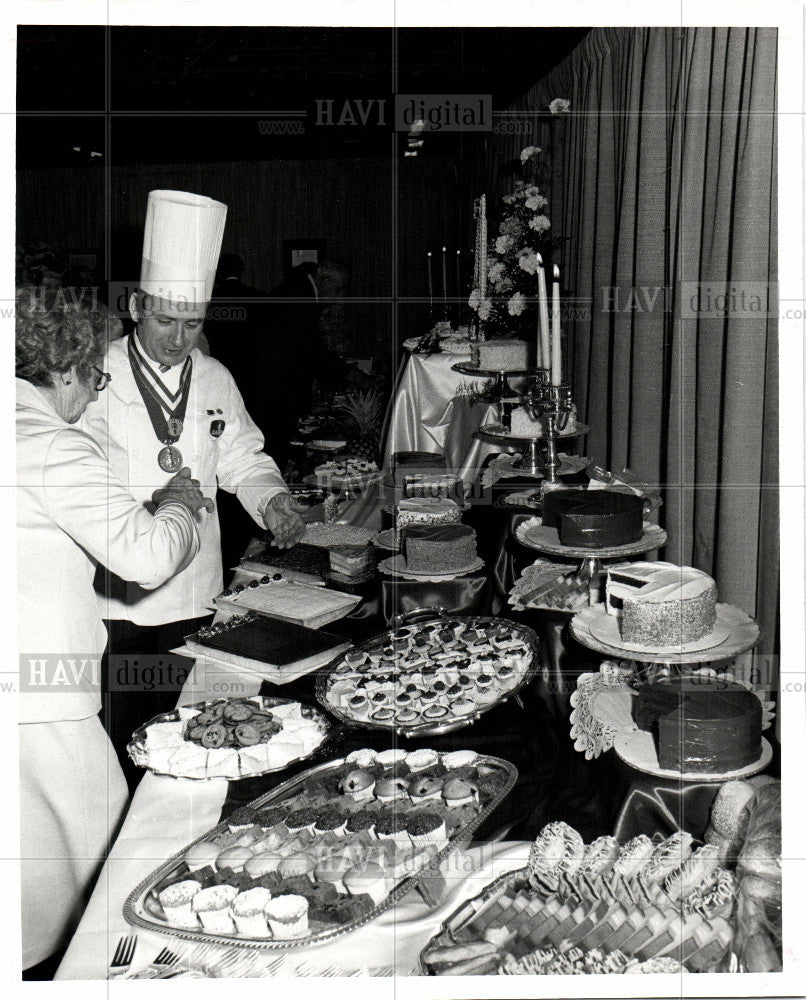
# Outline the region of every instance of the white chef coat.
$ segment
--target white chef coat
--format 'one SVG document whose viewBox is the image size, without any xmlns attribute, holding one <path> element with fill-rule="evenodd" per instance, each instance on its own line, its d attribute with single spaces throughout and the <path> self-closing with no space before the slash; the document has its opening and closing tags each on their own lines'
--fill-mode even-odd
<svg viewBox="0 0 806 1000">
<path fill-rule="evenodd" d="M 191 352 L 192 368 L 189 396 L 182 434 L 174 446 L 182 453 L 182 462 L 200 482 L 203 494 L 215 501 L 218 486 L 235 494 L 259 527 L 263 527 L 263 507 L 275 495 L 288 490 L 274 461 L 263 451 L 264 437 L 248 414 L 232 376 L 221 363 L 195 349 Z M 135 498 L 145 502 L 172 477 L 158 466 L 158 455 L 163 445 L 157 438 L 131 370 L 127 337 L 111 344 L 103 367 L 112 376 L 109 386 L 86 410 L 81 423 L 106 452 L 111 472 L 127 484 Z M 207 615 L 213 598 L 224 588 L 218 514 L 200 514 L 200 551 L 193 563 L 159 588 L 150 591 L 111 578 L 103 612 L 106 618 L 128 620 L 145 627 Z M 225 426 L 218 437 L 215 433 L 221 420 Z"/>
</svg>

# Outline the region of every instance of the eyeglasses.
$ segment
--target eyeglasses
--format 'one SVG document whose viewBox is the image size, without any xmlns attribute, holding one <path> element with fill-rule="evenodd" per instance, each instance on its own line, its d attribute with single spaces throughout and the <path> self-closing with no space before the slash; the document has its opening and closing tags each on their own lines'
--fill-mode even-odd
<svg viewBox="0 0 806 1000">
<path fill-rule="evenodd" d="M 111 375 L 108 373 L 103 371 L 96 366 L 93 366 L 94 370 L 99 374 L 96 380 L 95 389 L 98 392 L 103 391 L 107 386 L 111 380 Z"/>
</svg>

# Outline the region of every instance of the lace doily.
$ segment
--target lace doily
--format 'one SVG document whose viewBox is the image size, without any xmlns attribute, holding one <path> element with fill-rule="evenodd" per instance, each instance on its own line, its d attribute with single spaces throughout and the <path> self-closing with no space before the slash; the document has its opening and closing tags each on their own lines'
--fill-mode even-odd
<svg viewBox="0 0 806 1000">
<path fill-rule="evenodd" d="M 618 724 L 619 712 L 615 711 L 608 717 L 608 712 L 603 710 L 606 706 L 600 701 L 598 712 L 594 713 L 594 704 L 601 695 L 615 695 L 635 674 L 635 665 L 627 661 L 620 662 L 608 660 L 601 662 L 599 673 L 585 673 L 578 678 L 576 690 L 571 694 L 570 733 L 576 750 L 585 753 L 586 759 L 592 759 L 613 748 L 617 736 L 624 731 L 624 726 Z M 759 697 L 762 707 L 762 730 L 770 728 L 775 715 L 775 703 L 761 698 L 759 693 L 749 681 L 735 677 L 730 670 L 718 672 L 712 668 L 702 667 L 693 673 L 738 683 Z M 650 682 L 662 676 L 671 676 L 676 672 L 667 666 L 648 665 L 643 681 Z"/>
<path fill-rule="evenodd" d="M 585 754 L 586 759 L 591 759 L 612 748 L 617 734 L 620 730 L 596 719 L 592 711 L 593 702 L 603 689 L 621 687 L 634 673 L 633 665 L 610 660 L 605 660 L 600 665 L 599 672 L 582 674 L 577 681 L 577 689 L 569 696 L 572 709 L 570 716 L 571 727 L 570 732 L 576 750 Z"/>
</svg>

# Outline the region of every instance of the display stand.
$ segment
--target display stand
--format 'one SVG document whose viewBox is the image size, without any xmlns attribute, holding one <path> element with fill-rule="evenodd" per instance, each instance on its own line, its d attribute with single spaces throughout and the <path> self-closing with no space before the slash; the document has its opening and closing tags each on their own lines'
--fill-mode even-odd
<svg viewBox="0 0 806 1000">
<path fill-rule="evenodd" d="M 515 537 L 522 545 L 544 554 L 566 559 L 581 559 L 581 564 L 576 575 L 578 580 L 587 582 L 591 606 L 598 603 L 603 560 L 623 561 L 631 557 L 660 549 L 666 544 L 667 534 L 659 526 L 644 522 L 642 539 L 630 544 L 608 548 L 594 549 L 561 545 L 557 529 L 543 526 L 540 518 L 529 517 L 514 526 Z"/>
</svg>

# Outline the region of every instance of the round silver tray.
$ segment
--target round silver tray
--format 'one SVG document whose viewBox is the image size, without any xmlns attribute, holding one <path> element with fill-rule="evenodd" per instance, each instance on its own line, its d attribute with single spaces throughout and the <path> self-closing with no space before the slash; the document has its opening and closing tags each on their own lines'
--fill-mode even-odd
<svg viewBox="0 0 806 1000">
<path fill-rule="evenodd" d="M 284 950 L 320 944 L 348 934 L 373 920 L 398 902 L 421 883 L 430 874 L 436 874 L 443 861 L 458 848 L 470 842 L 475 831 L 513 789 L 518 777 L 517 768 L 507 760 L 480 753 L 474 764 L 488 764 L 504 771 L 506 776 L 502 787 L 473 820 L 456 830 L 453 836 L 435 856 L 418 871 L 402 879 L 386 898 L 365 915 L 346 924 L 302 938 L 286 940 L 240 938 L 236 936 L 211 934 L 201 930 L 187 929 L 161 921 L 148 911 L 145 904 L 153 888 L 165 879 L 183 859 L 191 846 L 224 832 L 228 828 L 225 820 L 168 859 L 146 878 L 130 893 L 123 907 L 123 918 L 132 926 L 190 942 L 242 949 L 265 950 Z M 337 769 L 345 763 L 345 757 L 313 766 L 250 803 L 251 808 L 261 809 L 295 791 L 307 781 L 329 770 Z"/>
<path fill-rule="evenodd" d="M 481 716 L 518 695 L 522 689 L 535 675 L 538 669 L 539 641 L 537 634 L 531 628 L 508 619 L 488 616 L 466 616 L 436 612 L 415 621 L 410 617 L 398 624 L 424 624 L 450 620 L 466 623 L 472 627 L 479 625 L 486 627 L 497 624 L 504 624 L 517 630 L 532 652 L 532 662 L 516 685 L 496 700 L 465 716 L 438 723 L 420 722 L 408 725 L 395 723 L 394 719 L 387 724 L 375 722 L 370 719 L 356 719 L 338 706 L 331 705 L 327 698 L 327 689 L 329 678 L 343 661 L 345 653 L 341 655 L 317 673 L 315 693 L 317 699 L 325 710 L 347 726 L 386 732 L 409 738 L 415 738 L 441 735 L 459 730 L 475 723 Z M 384 644 L 394 636 L 395 631 L 393 627 L 352 648 L 351 652 L 366 651 Z M 421 612 L 412 612 L 412 616 Z"/>
<path fill-rule="evenodd" d="M 514 435 L 501 424 L 493 423 L 480 426 L 478 433 L 505 441 L 523 441 L 546 440 L 546 435 L 539 435 L 531 437 L 527 436 Z M 569 432 L 557 430 L 557 439 L 561 438 L 566 439 L 583 436 L 587 434 L 589 429 L 588 425 L 581 424 L 577 424 L 575 429 Z"/>
<path fill-rule="evenodd" d="M 296 699 L 256 695 L 247 700 L 260 702 L 263 709 L 270 709 L 278 704 L 299 703 L 317 723 L 323 734 L 321 742 L 308 753 L 291 759 L 279 767 L 271 767 L 242 776 L 226 779 L 234 781 L 257 777 L 268 774 L 281 772 L 291 765 L 313 758 L 325 745 L 332 734 L 333 726 L 330 720 L 316 707 L 303 704 Z M 180 712 L 176 709 L 170 712 L 159 714 L 138 728 L 133 734 L 127 750 L 129 756 L 136 766 L 145 768 L 156 774 L 185 780 L 202 781 L 212 780 L 213 776 L 194 776 L 182 775 L 156 769 L 142 759 L 147 756 L 146 741 L 146 729 L 156 723 L 180 721 Z M 231 699 L 221 698 L 209 701 L 194 703 L 183 707 L 202 711 L 213 705 L 227 702 Z"/>
<path fill-rule="evenodd" d="M 503 376 L 522 377 L 530 374 L 534 374 L 538 369 L 519 369 L 515 370 L 503 369 L 482 369 L 472 363 L 462 362 L 458 362 L 451 366 L 453 371 L 471 376 L 488 377 Z"/>
<path fill-rule="evenodd" d="M 667 540 L 667 533 L 657 525 L 649 522 L 643 522 L 643 536 L 635 542 L 614 546 L 597 548 L 577 546 L 565 546 L 560 542 L 558 530 L 552 527 L 544 526 L 540 517 L 533 517 L 518 523 L 514 530 L 515 536 L 520 543 L 543 554 L 554 555 L 559 557 L 576 558 L 623 559 L 633 555 L 638 555 L 663 547 Z"/>
</svg>

